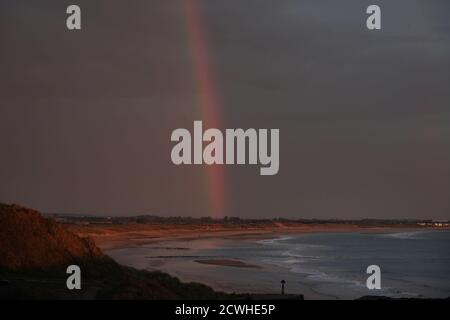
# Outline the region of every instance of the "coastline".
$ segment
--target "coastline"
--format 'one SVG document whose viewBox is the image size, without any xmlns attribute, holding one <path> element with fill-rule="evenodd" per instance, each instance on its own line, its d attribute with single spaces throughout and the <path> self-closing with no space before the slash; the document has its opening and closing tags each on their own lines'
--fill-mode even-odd
<svg viewBox="0 0 450 320">
<path fill-rule="evenodd" d="M 139 298 L 154 299 L 205 298 L 212 299 L 228 297 L 243 299 L 267 296 L 280 298 L 280 282 L 286 283 L 287 298 L 312 299 L 357 299 L 369 295 L 365 286 L 365 267 L 379 262 L 391 275 L 383 278 L 383 292 L 377 292 L 377 297 L 405 298 L 447 298 L 450 294 L 448 290 L 448 274 L 440 272 L 447 267 L 449 228 L 431 228 L 408 224 L 360 225 L 348 223 L 296 223 L 288 226 L 275 222 L 270 225 L 262 223 L 219 224 L 169 223 L 158 224 L 130 223 L 71 223 L 60 223 L 54 219 L 45 218 L 37 211 L 16 205 L 0 205 L 3 232 L 12 236 L 2 238 L 3 259 L 0 264 L 6 271 L 0 297 L 56 298 L 89 299 Z M 85 290 L 81 292 L 68 292 L 54 285 L 65 281 L 66 265 L 81 264 L 85 272 Z M 103 244 L 104 252 L 89 238 L 81 238 L 90 235 L 96 236 L 96 241 Z M 432 262 L 423 265 L 424 260 Z M 379 255 L 364 254 L 372 252 Z M 23 230 L 19 235 L 17 229 Z"/>
<path fill-rule="evenodd" d="M 291 285 L 291 293 L 304 295 L 306 299 L 343 299 L 337 295 L 317 290 L 304 276 L 297 273 L 292 274 L 289 270 L 283 267 L 257 263 L 245 257 L 243 259 L 220 256 L 197 256 L 199 248 L 206 243 L 214 243 L 219 246 L 232 242 L 244 246 L 249 243 L 256 243 L 262 240 L 268 240 L 304 234 L 368 233 L 404 233 L 426 231 L 448 231 L 448 228 L 398 227 L 387 226 L 373 227 L 363 227 L 355 225 L 310 225 L 286 228 L 235 228 L 231 230 L 220 228 L 199 231 L 188 228 L 153 229 L 155 228 L 142 229 L 137 226 L 127 230 L 95 234 L 94 240 L 104 252 L 121 264 L 131 266 L 138 269 L 157 270 L 167 273 L 178 278 L 185 283 L 194 282 L 202 283 L 216 290 L 229 293 L 254 293 L 258 294 L 267 293 L 275 294 L 279 293 L 279 278 L 266 284 L 268 273 L 279 275 L 285 278 Z M 217 281 L 217 274 L 223 274 L 225 279 L 227 274 L 239 274 L 240 282 Z M 140 250 L 144 251 L 148 254 L 130 262 L 128 254 Z M 259 281 L 257 277 L 265 277 L 263 281 Z M 251 273 L 255 271 L 261 275 Z M 149 249 L 152 254 L 148 255 Z"/>
<path fill-rule="evenodd" d="M 92 226 L 85 226 L 69 225 L 69 229 L 76 234 L 82 237 L 88 237 L 94 240 L 97 246 L 105 251 L 120 248 L 150 244 L 167 241 L 188 240 L 193 240 L 215 238 L 226 239 L 230 238 L 255 239 L 264 239 L 275 238 L 280 235 L 314 233 L 337 232 L 374 232 L 383 233 L 403 231 L 419 231 L 450 230 L 450 228 L 422 227 L 418 226 L 397 226 L 393 225 L 381 226 L 363 226 L 352 224 L 313 224 L 293 226 L 287 226 L 280 224 L 276 226 L 262 227 L 251 227 L 247 226 L 227 227 L 220 225 L 207 226 L 199 225 L 191 225 L 185 226 L 167 224 L 155 225 L 148 225 L 128 224 L 130 225 L 112 226 L 108 225 Z"/>
</svg>

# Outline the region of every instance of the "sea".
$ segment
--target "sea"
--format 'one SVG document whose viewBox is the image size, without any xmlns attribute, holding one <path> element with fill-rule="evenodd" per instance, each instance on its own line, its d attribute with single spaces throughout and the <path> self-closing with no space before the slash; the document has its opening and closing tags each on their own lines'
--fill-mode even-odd
<svg viewBox="0 0 450 320">
<path fill-rule="evenodd" d="M 355 299 L 370 295 L 378 295 L 401 298 L 450 298 L 450 231 L 396 231 L 394 232 L 365 232 L 313 233 L 278 235 L 269 238 L 241 237 L 203 238 L 168 241 L 115 249 L 106 252 L 121 264 L 154 271 L 161 270 L 188 282 L 194 281 L 203 283 L 222 291 L 241 293 L 281 293 L 281 280 L 285 281 L 285 293 L 303 294 L 306 299 Z M 369 289 L 366 284 L 368 276 L 367 268 L 373 264 L 380 268 L 381 289 Z M 199 263 L 205 261 L 241 261 L 244 267 Z"/>
</svg>

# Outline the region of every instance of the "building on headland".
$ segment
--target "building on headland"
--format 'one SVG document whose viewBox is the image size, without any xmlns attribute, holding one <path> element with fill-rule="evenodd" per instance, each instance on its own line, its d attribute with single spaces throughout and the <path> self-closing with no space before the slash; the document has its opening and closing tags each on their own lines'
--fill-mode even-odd
<svg viewBox="0 0 450 320">
<path fill-rule="evenodd" d="M 424 222 L 418 223 L 418 225 L 426 227 L 450 227 L 450 222 L 446 220 L 432 220 L 434 221 Z"/>
</svg>

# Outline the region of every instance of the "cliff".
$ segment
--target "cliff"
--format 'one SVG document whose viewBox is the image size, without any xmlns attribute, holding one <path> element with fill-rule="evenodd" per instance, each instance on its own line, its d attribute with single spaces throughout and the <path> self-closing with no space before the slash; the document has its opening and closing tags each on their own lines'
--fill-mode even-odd
<svg viewBox="0 0 450 320">
<path fill-rule="evenodd" d="M 176 278 L 160 272 L 150 272 L 121 266 L 107 256 L 88 238 L 82 238 L 72 233 L 52 219 L 44 218 L 39 212 L 16 205 L 10 205 L 0 204 L 0 299 L 155 299 L 212 299 L 225 297 L 225 294 L 219 293 L 204 285 L 195 283 L 184 284 Z M 82 290 L 68 290 L 66 286 L 66 267 L 72 264 L 79 265 L 82 271 Z"/>
<path fill-rule="evenodd" d="M 101 259 L 105 257 L 98 247 L 96 247 L 93 241 L 88 238 L 82 238 L 68 231 L 52 219 L 47 219 L 41 216 L 37 211 L 29 209 L 16 205 L 6 205 L 0 204 L 0 267 L 12 270 L 36 268 L 42 268 L 75 264 L 83 264 L 96 259 Z"/>
</svg>

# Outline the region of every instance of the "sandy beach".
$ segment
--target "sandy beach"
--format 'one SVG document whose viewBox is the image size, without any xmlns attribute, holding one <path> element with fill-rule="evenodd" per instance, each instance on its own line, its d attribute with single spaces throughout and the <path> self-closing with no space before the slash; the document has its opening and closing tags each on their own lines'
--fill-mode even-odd
<svg viewBox="0 0 450 320">
<path fill-rule="evenodd" d="M 200 236 L 187 230 L 177 235 L 172 235 L 172 231 L 158 237 L 151 233 L 119 235 L 112 236 L 113 241 L 109 243 L 105 239 L 111 239 L 111 235 L 103 236 L 102 243 L 110 245 L 104 252 L 121 264 L 151 271 L 160 270 L 178 278 L 184 282 L 201 282 L 219 291 L 234 293 L 280 294 L 280 281 L 285 280 L 287 284 L 287 292 L 293 294 L 302 294 L 307 299 L 356 299 L 365 295 L 378 294 L 397 297 L 445 297 L 449 294 L 446 290 L 445 281 L 439 279 L 446 276 L 439 273 L 445 263 L 448 231 L 444 230 L 439 231 L 429 228 L 361 228 L 354 226 L 348 228 L 315 226 L 308 228 L 290 229 L 283 232 L 277 229 L 271 230 L 231 230 L 211 231 Z M 376 293 L 368 291 L 365 285 L 366 267 L 377 262 L 395 275 L 384 278 L 384 290 Z M 430 270 L 416 269 L 418 259 L 428 259 L 435 262 L 429 265 Z M 145 238 L 145 234 L 152 234 L 152 238 Z M 430 256 L 422 256 L 429 251 Z M 404 272 L 405 265 L 409 266 Z"/>
<path fill-rule="evenodd" d="M 220 224 L 202 225 L 190 224 L 192 225 L 160 224 L 145 225 L 139 224 L 113 225 L 88 225 L 84 226 L 74 225 L 69 225 L 69 229 L 73 232 L 83 237 L 91 237 L 100 248 L 104 250 L 132 246 L 136 246 L 158 242 L 173 240 L 190 240 L 210 238 L 252 238 L 254 239 L 275 237 L 280 234 L 298 234 L 320 232 L 389 232 L 393 230 L 433 230 L 438 229 L 429 227 L 388 225 L 380 226 L 363 226 L 355 224 L 344 224 L 340 223 L 334 224 L 287 224 L 277 223 L 276 225 L 266 226 L 237 225 L 233 226 Z"/>
<path fill-rule="evenodd" d="M 270 226 L 265 226 L 210 224 L 206 225 L 196 224 L 143 224 L 70 226 L 71 230 L 82 236 L 90 236 L 100 248 L 119 263 L 139 269 L 160 270 L 178 278 L 184 282 L 200 282 L 220 291 L 242 293 L 275 294 L 279 293 L 280 281 L 285 280 L 288 284 L 289 293 L 302 294 L 308 299 L 354 299 L 369 293 L 359 290 L 364 287 L 360 281 L 350 281 L 348 285 L 352 286 L 357 282 L 357 290 L 347 292 L 340 280 L 331 279 L 331 284 L 311 281 L 310 277 L 321 277 L 321 273 L 316 274 L 317 268 L 306 272 L 292 272 L 290 259 L 300 266 L 304 265 L 304 258 L 315 257 L 317 252 L 308 253 L 300 252 L 299 259 L 295 253 L 292 257 L 286 255 L 298 246 L 294 245 L 277 252 L 271 251 L 271 244 L 279 240 L 307 236 L 339 235 L 348 236 L 371 235 L 381 240 L 380 235 L 419 233 L 437 230 L 448 230 L 444 228 L 425 227 L 409 225 L 393 225 L 367 226 L 355 224 L 332 223 L 326 224 L 284 224 L 278 223 Z M 333 244 L 334 239 L 325 245 Z M 277 261 L 280 256 L 285 260 Z"/>
</svg>

